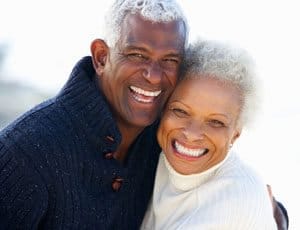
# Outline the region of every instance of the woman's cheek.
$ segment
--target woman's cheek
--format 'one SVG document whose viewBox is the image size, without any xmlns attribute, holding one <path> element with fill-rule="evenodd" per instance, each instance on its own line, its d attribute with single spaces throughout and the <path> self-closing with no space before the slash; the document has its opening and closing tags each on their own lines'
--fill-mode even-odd
<svg viewBox="0 0 300 230">
<path fill-rule="evenodd" d="M 169 134 L 170 130 L 170 126 L 172 126 L 172 125 L 169 118 L 165 117 L 161 120 L 161 123 L 159 127 L 157 136 L 159 144 L 162 148 L 165 148 L 167 143 L 167 141 Z"/>
</svg>

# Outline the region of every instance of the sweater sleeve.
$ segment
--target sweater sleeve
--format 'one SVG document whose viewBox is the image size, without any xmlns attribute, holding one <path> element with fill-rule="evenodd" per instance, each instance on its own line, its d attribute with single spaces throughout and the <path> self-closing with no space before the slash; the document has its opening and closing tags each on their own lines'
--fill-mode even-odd
<svg viewBox="0 0 300 230">
<path fill-rule="evenodd" d="M 44 182 L 43 181 L 41 176 L 31 163 L 29 159 L 19 153 L 11 152 L 0 141 L 0 217 L 1 229 L 37 229 L 47 209 L 48 193 Z"/>
</svg>

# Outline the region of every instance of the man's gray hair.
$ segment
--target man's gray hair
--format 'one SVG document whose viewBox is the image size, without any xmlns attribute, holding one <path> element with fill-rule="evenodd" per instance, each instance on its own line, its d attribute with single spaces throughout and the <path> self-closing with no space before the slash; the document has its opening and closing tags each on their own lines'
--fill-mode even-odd
<svg viewBox="0 0 300 230">
<path fill-rule="evenodd" d="M 239 125 L 247 125 L 253 118 L 257 109 L 259 94 L 259 83 L 255 71 L 255 64 L 253 59 L 246 50 L 243 49 L 228 43 L 209 40 L 198 40 L 192 44 L 191 44 L 186 53 L 186 58 L 183 65 L 183 78 L 193 77 L 197 78 L 206 77 L 210 77 L 218 80 L 226 84 L 232 84 L 241 92 L 241 109 L 239 119 Z"/>
<path fill-rule="evenodd" d="M 108 11 L 105 19 L 104 34 L 106 43 L 110 46 L 113 47 L 117 42 L 120 37 L 121 27 L 123 21 L 126 15 L 131 14 L 140 14 L 144 18 L 153 22 L 169 22 L 177 20 L 182 20 L 184 23 L 186 31 L 186 44 L 188 37 L 188 25 L 182 9 L 178 3 L 174 0 L 115 0 Z"/>
</svg>

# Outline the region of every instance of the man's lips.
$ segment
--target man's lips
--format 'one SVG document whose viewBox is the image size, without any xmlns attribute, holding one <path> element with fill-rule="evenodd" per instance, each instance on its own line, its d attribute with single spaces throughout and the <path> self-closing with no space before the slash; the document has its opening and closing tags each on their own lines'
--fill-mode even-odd
<svg viewBox="0 0 300 230">
<path fill-rule="evenodd" d="M 206 154 L 209 150 L 206 148 L 192 148 L 185 146 L 177 141 L 174 141 L 173 146 L 173 147 L 177 153 L 178 153 L 185 156 L 194 158 L 198 158 Z"/>
<path fill-rule="evenodd" d="M 153 91 L 144 90 L 144 89 L 134 86 L 129 86 L 130 89 L 133 94 L 134 99 L 139 102 L 146 103 L 152 103 L 155 99 L 157 97 L 161 94 L 162 91 L 161 90 Z"/>
</svg>

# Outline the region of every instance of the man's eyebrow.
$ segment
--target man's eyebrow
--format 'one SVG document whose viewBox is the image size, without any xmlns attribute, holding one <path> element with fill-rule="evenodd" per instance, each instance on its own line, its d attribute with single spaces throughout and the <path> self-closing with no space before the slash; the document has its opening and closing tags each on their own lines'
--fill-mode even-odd
<svg viewBox="0 0 300 230">
<path fill-rule="evenodd" d="M 125 51 L 131 50 L 136 51 L 147 52 L 151 52 L 151 50 L 146 47 L 133 45 L 130 44 L 130 45 L 125 46 Z M 183 56 L 183 52 L 179 52 L 175 50 L 171 49 L 172 50 L 169 50 L 167 54 L 166 55 L 166 56 L 181 57 Z"/>
<path fill-rule="evenodd" d="M 179 58 L 183 57 L 183 53 L 180 52 L 170 51 L 171 52 L 166 55 L 168 57 L 181 57 Z"/>
<path fill-rule="evenodd" d="M 145 52 L 148 51 L 145 47 L 143 47 L 132 45 L 127 45 L 129 46 L 125 46 L 125 50 L 133 50 Z"/>
</svg>

